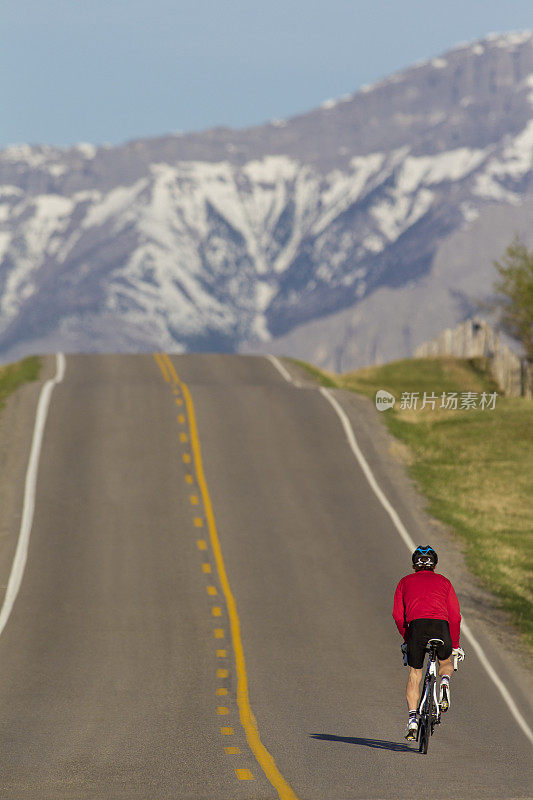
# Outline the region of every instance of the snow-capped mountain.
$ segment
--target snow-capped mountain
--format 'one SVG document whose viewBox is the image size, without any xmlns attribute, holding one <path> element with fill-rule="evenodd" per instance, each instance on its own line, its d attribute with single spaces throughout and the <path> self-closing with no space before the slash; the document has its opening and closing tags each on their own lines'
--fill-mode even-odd
<svg viewBox="0 0 533 800">
<path fill-rule="evenodd" d="M 0 355 L 4 360 L 27 352 L 111 350 L 267 350 L 301 356 L 338 369 L 410 354 L 416 344 L 469 315 L 474 301 L 490 291 L 492 259 L 499 256 L 517 229 L 528 240 L 533 199 L 533 34 L 495 35 L 467 45 L 303 115 L 246 130 L 216 129 L 202 133 L 137 141 L 113 148 L 83 144 L 67 150 L 44 146 L 13 146 L 0 153 Z"/>
</svg>

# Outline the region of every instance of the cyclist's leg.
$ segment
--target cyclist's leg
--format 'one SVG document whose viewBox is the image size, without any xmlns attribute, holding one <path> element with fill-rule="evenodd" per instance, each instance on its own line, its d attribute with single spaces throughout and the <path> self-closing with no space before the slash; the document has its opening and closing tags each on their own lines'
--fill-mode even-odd
<svg viewBox="0 0 533 800">
<path fill-rule="evenodd" d="M 453 647 L 449 629 L 449 625 L 447 621 L 439 621 L 441 628 L 440 638 L 442 638 L 444 645 L 438 647 L 437 653 L 439 660 L 439 676 L 441 677 L 446 676 L 451 677 L 453 670 L 453 665 L 451 659 L 451 655 Z"/>
<path fill-rule="evenodd" d="M 450 707 L 450 679 L 453 672 L 453 666 L 451 658 L 449 658 L 440 662 L 439 669 L 440 682 L 439 693 L 439 703 L 440 711 L 444 713 L 448 711 Z"/>
<path fill-rule="evenodd" d="M 409 673 L 406 691 L 406 697 L 408 710 L 416 709 L 418 706 L 420 691 L 420 685 L 422 678 L 423 668 L 417 669 L 409 666 Z"/>
<path fill-rule="evenodd" d="M 439 662 L 439 676 L 442 677 L 446 675 L 450 678 L 453 673 L 453 666 L 452 662 L 451 657 L 447 659 Z"/>
<path fill-rule="evenodd" d="M 440 683 L 439 694 L 439 704 L 441 712 L 447 712 L 450 707 L 450 679 L 453 672 L 453 666 L 451 656 L 453 647 L 449 630 L 449 625 L 447 621 L 442 621 L 442 633 L 441 637 L 444 643 L 438 650 Z"/>
</svg>

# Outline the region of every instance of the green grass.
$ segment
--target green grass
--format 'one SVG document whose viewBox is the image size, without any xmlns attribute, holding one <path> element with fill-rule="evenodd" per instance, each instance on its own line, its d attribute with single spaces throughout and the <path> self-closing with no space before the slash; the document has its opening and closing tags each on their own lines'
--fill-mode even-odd
<svg viewBox="0 0 533 800">
<path fill-rule="evenodd" d="M 304 361 L 292 358 L 287 358 L 286 360 L 302 368 L 309 373 L 309 374 L 318 384 L 327 388 L 336 388 L 338 385 L 336 378 L 337 376 L 333 377 L 324 371 Z"/>
<path fill-rule="evenodd" d="M 41 366 L 41 359 L 34 356 L 25 358 L 21 361 L 3 366 L 0 366 L 0 409 L 3 407 L 8 396 L 13 392 L 22 384 L 29 381 L 36 381 L 39 377 Z"/>
<path fill-rule="evenodd" d="M 439 398 L 442 393 L 471 391 L 491 393 L 497 390 L 483 359 L 469 360 L 449 358 L 403 360 L 338 376 L 323 373 L 331 385 L 359 392 L 373 399 L 378 389 L 385 389 L 396 397 L 395 407 L 380 414 L 393 435 L 409 448 L 408 468 L 429 501 L 429 513 L 449 525 L 464 542 L 467 565 L 486 587 L 494 593 L 529 647 L 533 649 L 533 534 L 531 507 L 533 492 L 533 403 L 523 398 L 508 398 L 498 394 L 494 410 L 445 410 L 438 407 L 413 410 L 401 409 L 399 402 L 402 392 L 434 392 Z"/>
</svg>

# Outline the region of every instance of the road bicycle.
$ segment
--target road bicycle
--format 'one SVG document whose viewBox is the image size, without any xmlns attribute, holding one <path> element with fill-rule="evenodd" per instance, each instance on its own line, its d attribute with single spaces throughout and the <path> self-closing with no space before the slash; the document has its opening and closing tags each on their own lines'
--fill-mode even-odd
<svg viewBox="0 0 533 800">
<path fill-rule="evenodd" d="M 441 723 L 441 712 L 437 687 L 438 664 L 437 651 L 439 645 L 444 645 L 443 640 L 436 638 L 428 639 L 426 647 L 428 658 L 422 693 L 417 711 L 419 720 L 417 738 L 420 753 L 427 754 L 429 741 L 434 731 L 435 726 Z M 452 655 L 454 672 L 456 671 L 460 655 L 454 651 Z"/>
</svg>

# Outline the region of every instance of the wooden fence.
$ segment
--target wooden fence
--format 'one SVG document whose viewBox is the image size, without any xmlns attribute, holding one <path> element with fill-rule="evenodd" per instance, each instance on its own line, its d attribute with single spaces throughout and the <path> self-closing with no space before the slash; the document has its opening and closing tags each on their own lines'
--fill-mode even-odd
<svg viewBox="0 0 533 800">
<path fill-rule="evenodd" d="M 446 355 L 464 358 L 484 357 L 489 359 L 492 374 L 501 390 L 508 396 L 533 396 L 533 365 L 524 358 L 520 358 L 503 342 L 498 334 L 486 321 L 479 318 L 473 318 L 462 323 L 454 329 L 446 329 L 434 339 L 418 346 L 414 353 L 415 357 L 432 357 Z"/>
</svg>

